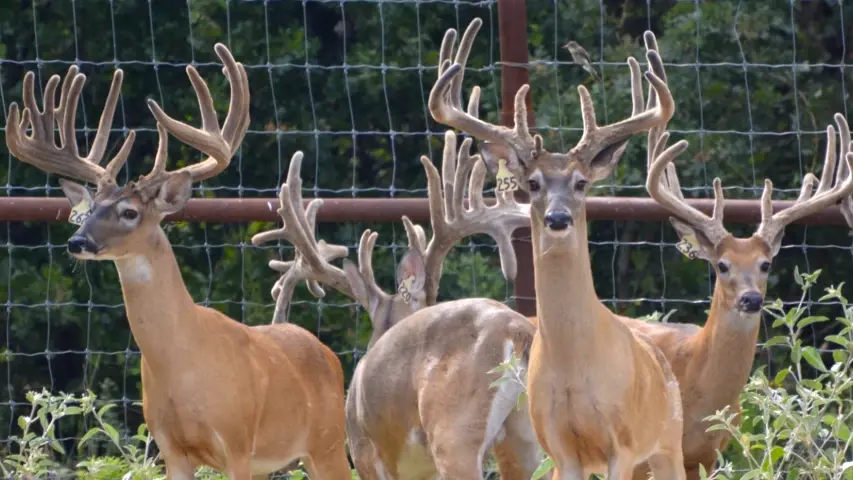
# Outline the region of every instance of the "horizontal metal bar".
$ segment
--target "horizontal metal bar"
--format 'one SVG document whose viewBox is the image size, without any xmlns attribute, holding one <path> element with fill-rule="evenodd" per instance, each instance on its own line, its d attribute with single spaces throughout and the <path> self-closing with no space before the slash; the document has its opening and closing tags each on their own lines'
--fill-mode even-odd
<svg viewBox="0 0 853 480">
<path fill-rule="evenodd" d="M 414 221 L 420 222 L 429 221 L 429 206 L 426 198 L 325 198 L 316 218 L 320 222 L 398 222 L 404 214 Z M 169 216 L 166 220 L 223 223 L 237 223 L 253 221 L 280 221 L 276 211 L 278 204 L 278 198 L 204 198 L 189 200 L 187 207 L 181 211 Z M 588 220 L 647 221 L 658 221 L 667 219 L 671 214 L 652 199 L 641 197 L 589 197 L 586 202 Z M 71 208 L 66 198 L 26 197 L 0 197 L 0 221 L 39 221 L 46 222 L 67 221 Z M 724 211 L 726 224 L 754 224 L 760 222 L 760 202 L 756 200 L 733 200 L 726 200 Z M 810 225 L 846 225 L 838 206 L 832 206 L 819 213 L 801 219 L 796 223 Z M 713 208 L 713 199 L 688 199 L 687 203 L 709 215 Z M 789 207 L 795 202 L 788 200 L 773 202 L 774 212 Z M 494 199 L 487 199 L 487 204 L 494 204 Z"/>
</svg>

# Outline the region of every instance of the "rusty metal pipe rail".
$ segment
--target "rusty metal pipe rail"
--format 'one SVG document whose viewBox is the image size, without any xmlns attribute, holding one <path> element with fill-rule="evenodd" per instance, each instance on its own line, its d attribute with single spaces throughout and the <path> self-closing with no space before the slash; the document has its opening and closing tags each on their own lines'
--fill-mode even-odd
<svg viewBox="0 0 853 480">
<path fill-rule="evenodd" d="M 380 198 L 325 198 L 317 217 L 319 222 L 399 222 L 403 214 L 418 222 L 427 222 L 430 218 L 427 198 L 402 198 L 398 199 Z M 275 211 L 278 206 L 278 199 L 270 197 L 242 199 L 230 198 L 206 199 L 191 199 L 185 209 L 167 217 L 167 221 L 185 221 L 223 223 L 237 223 L 255 221 L 281 221 Z M 587 216 L 589 220 L 640 221 L 658 221 L 667 219 L 671 214 L 651 199 L 642 197 L 588 197 L 587 202 Z M 0 221 L 14 222 L 29 221 L 51 222 L 66 221 L 70 212 L 68 201 L 63 197 L 1 197 L 0 202 Z M 756 200 L 742 200 L 732 199 L 725 202 L 725 221 L 729 224 L 754 224 L 760 221 L 760 202 Z M 810 225 L 846 225 L 838 206 L 833 206 L 817 214 L 802 219 L 794 223 Z M 713 208 L 713 199 L 688 199 L 687 203 L 710 215 Z M 773 201 L 774 211 L 790 207 L 794 201 Z"/>
</svg>

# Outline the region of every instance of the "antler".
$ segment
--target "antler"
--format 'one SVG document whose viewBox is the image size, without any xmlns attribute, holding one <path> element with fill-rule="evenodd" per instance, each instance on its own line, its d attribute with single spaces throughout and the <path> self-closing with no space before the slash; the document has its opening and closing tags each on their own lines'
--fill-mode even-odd
<svg viewBox="0 0 853 480">
<path fill-rule="evenodd" d="M 811 173 L 805 175 L 799 195 L 793 206 L 774 214 L 772 210 L 772 197 L 773 185 L 769 179 L 765 179 L 765 185 L 761 200 L 761 211 L 762 221 L 755 234 L 770 244 L 784 229 L 789 224 L 801 218 L 820 211 L 829 206 L 849 197 L 853 191 L 853 155 L 850 151 L 850 131 L 846 120 L 841 113 L 835 113 L 834 119 L 841 135 L 841 156 L 842 163 L 839 169 L 839 175 L 844 174 L 844 180 L 837 178 L 833 182 L 833 174 L 836 168 L 836 138 L 834 129 L 831 125 L 826 128 L 827 144 L 824 164 L 819 187 L 813 192 L 814 186 L 818 179 Z"/>
<path fill-rule="evenodd" d="M 524 84 L 516 94 L 514 104 L 514 125 L 513 129 L 484 122 L 461 110 L 461 88 L 464 66 L 467 61 L 474 38 L 482 23 L 478 17 L 469 24 L 461 42 L 454 62 L 451 66 L 450 56 L 456 37 L 456 29 L 448 29 L 443 40 L 439 60 L 439 76 L 430 93 L 429 105 L 431 114 L 436 121 L 461 130 L 480 140 L 503 143 L 515 149 L 524 163 L 535 157 L 542 148 L 542 139 L 540 135 L 531 136 L 528 131 L 527 112 L 524 100 L 530 85 Z M 594 107 L 588 90 L 582 85 L 578 87 L 581 104 L 584 132 L 580 141 L 568 154 L 589 165 L 602 150 L 615 147 L 619 148 L 633 135 L 668 121 L 674 113 L 674 102 L 666 83 L 648 71 L 645 76 L 656 91 L 659 98 L 655 108 L 634 112 L 630 118 L 605 126 L 597 126 L 595 116 Z M 632 94 L 635 98 L 641 93 L 638 79 L 632 74 Z M 646 56 L 658 56 L 657 51 L 648 51 Z M 637 63 L 632 57 L 628 59 L 629 66 Z"/>
<path fill-rule="evenodd" d="M 135 131 L 130 131 L 122 147 L 105 168 L 99 166 L 105 151 L 123 77 L 122 69 L 116 70 L 93 144 L 88 156 L 81 158 L 77 145 L 74 124 L 78 102 L 86 77 L 72 65 L 62 83 L 59 106 L 55 105 L 55 93 L 60 78 L 55 74 L 47 83 L 43 99 L 43 111 L 38 110 L 34 93 L 34 73 L 25 74 L 23 90 L 24 112 L 19 116 L 17 103 L 11 104 L 7 126 L 7 144 L 11 153 L 21 160 L 46 172 L 97 184 L 99 190 L 116 186 L 116 175 L 127 159 L 135 138 Z M 218 42 L 214 49 L 224 65 L 224 72 L 231 86 L 231 96 L 228 115 L 221 131 L 208 87 L 193 66 L 186 69 L 197 95 L 202 117 L 202 129 L 195 129 L 166 115 L 156 102 L 149 100 L 148 104 L 158 123 L 159 143 L 154 167 L 150 173 L 139 180 L 133 187 L 149 195 L 169 177 L 188 172 L 194 182 L 210 178 L 227 168 L 234 153 L 241 143 L 249 125 L 249 104 L 250 96 L 246 71 L 242 64 L 235 61 L 228 48 Z M 166 171 L 168 132 L 174 135 L 180 140 L 210 156 L 203 161 L 171 172 Z M 60 142 L 56 144 L 54 136 L 54 122 L 58 123 Z M 32 126 L 32 136 L 26 136 L 25 130 L 28 124 Z"/>
<path fill-rule="evenodd" d="M 123 78 L 123 71 L 119 69 L 115 71 L 109 92 L 89 154 L 83 158 L 79 153 L 74 126 L 79 98 L 87 77 L 79 71 L 77 66 L 71 65 L 62 83 L 59 105 L 55 104 L 55 92 L 61 78 L 57 75 L 51 76 L 45 88 L 42 104 L 44 109 L 39 112 L 34 91 L 34 72 L 25 73 L 23 84 L 23 113 L 19 114 L 17 103 L 11 103 L 6 128 L 6 140 L 9 151 L 17 158 L 45 172 L 96 184 L 100 188 L 115 185 L 116 175 L 127 159 L 135 138 L 135 131 L 130 131 L 118 153 L 110 160 L 105 169 L 99 165 L 104 155 Z M 59 127 L 59 144 L 56 143 L 54 131 L 55 121 Z M 32 136 L 25 133 L 28 125 L 32 127 Z"/>
<path fill-rule="evenodd" d="M 466 138 L 456 153 L 456 134 L 452 131 L 446 131 L 441 175 L 427 156 L 420 157 L 427 175 L 431 223 L 433 235 L 428 244 L 421 226 L 414 225 L 408 217 L 404 216 L 403 221 L 409 238 L 410 248 L 416 248 L 422 255 L 425 262 L 427 278 L 425 289 L 427 306 L 436 303 L 443 262 L 447 254 L 460 239 L 474 234 L 486 233 L 497 242 L 503 275 L 508 279 L 515 279 L 517 266 L 516 257 L 511 242 L 511 235 L 515 229 L 529 225 L 529 206 L 516 203 L 512 192 L 497 193 L 495 205 L 487 207 L 482 196 L 486 173 L 486 168 L 479 155 L 470 155 L 471 138 Z M 479 88 L 474 88 L 468 111 L 476 119 L 479 94 Z M 469 207 L 464 206 L 464 184 L 469 176 Z"/>
<path fill-rule="evenodd" d="M 234 154 L 239 147 L 248 128 L 250 96 L 246 71 L 242 63 L 236 62 L 228 48 L 218 42 L 214 48 L 224 66 L 223 71 L 228 79 L 231 89 L 231 95 L 228 113 L 221 131 L 211 95 L 206 83 L 193 66 L 187 66 L 186 70 L 197 96 L 202 120 L 202 128 L 198 129 L 169 117 L 154 100 L 148 99 L 148 106 L 157 121 L 159 144 L 154 166 L 150 173 L 139 180 L 136 184 L 136 189 L 150 193 L 170 177 L 188 172 L 193 182 L 209 179 L 227 168 Z M 168 132 L 183 142 L 209 156 L 202 161 L 173 171 L 166 171 Z"/>
<path fill-rule="evenodd" d="M 664 150 L 670 134 L 665 132 L 668 121 L 650 128 L 648 135 L 647 150 L 647 190 L 651 197 L 674 215 L 699 230 L 715 245 L 730 233 L 723 226 L 723 212 L 724 198 L 720 178 L 714 178 L 715 206 L 711 217 L 687 204 L 682 193 L 675 165 L 671 161 L 687 148 L 688 143 L 682 140 Z M 655 52 L 655 55 L 647 55 L 650 68 L 659 79 L 666 83 L 666 74 L 662 61 L 657 53 L 658 47 L 655 36 L 647 31 L 643 37 L 648 53 Z M 657 102 L 656 89 L 650 88 L 647 109 L 654 108 Z"/>
<path fill-rule="evenodd" d="M 251 242 L 256 245 L 275 240 L 286 240 L 295 247 L 294 261 L 286 261 L 270 260 L 269 267 L 283 274 L 272 289 L 272 295 L 276 302 L 273 323 L 283 323 L 289 308 L 294 289 L 300 281 L 305 280 L 310 291 L 318 299 L 326 295 L 320 284 L 328 285 L 352 298 L 352 292 L 343 270 L 331 264 L 331 261 L 347 257 L 348 251 L 347 246 L 328 244 L 323 240 L 315 240 L 315 224 L 317 212 L 323 203 L 323 199 L 314 199 L 304 209 L 301 191 L 302 183 L 300 176 L 303 153 L 298 150 L 291 159 L 286 182 L 281 186 L 279 198 L 280 207 L 276 210 L 284 225 L 278 229 L 262 232 L 253 236 Z M 372 246 L 375 242 L 375 234 L 371 240 L 370 235 L 365 232 L 368 236 L 367 240 L 362 235 L 362 246 L 367 245 L 372 252 Z"/>
<path fill-rule="evenodd" d="M 515 128 L 509 128 L 484 122 L 474 115 L 465 112 L 462 108 L 461 92 L 464 75 L 464 68 L 467 62 L 474 39 L 482 24 L 481 18 L 474 18 L 463 35 L 456 55 L 451 63 L 451 56 L 458 32 L 452 28 L 447 30 L 441 45 L 437 80 L 430 93 L 429 106 L 432 117 L 438 122 L 459 129 L 480 140 L 502 143 L 512 146 L 519 152 L 532 152 L 536 150 L 536 140 L 529 134 L 524 99 L 527 92 L 527 85 L 523 86 L 515 95 Z"/>
</svg>

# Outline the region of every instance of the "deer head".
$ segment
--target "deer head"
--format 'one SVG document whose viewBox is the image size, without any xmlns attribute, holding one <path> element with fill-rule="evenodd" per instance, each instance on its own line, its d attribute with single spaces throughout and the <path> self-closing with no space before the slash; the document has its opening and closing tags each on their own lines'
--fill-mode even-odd
<svg viewBox="0 0 853 480">
<path fill-rule="evenodd" d="M 597 126 L 591 95 L 584 86 L 578 86 L 584 129 L 581 141 L 566 153 L 556 153 L 545 150 L 541 136 L 529 134 L 524 99 L 529 89 L 528 85 L 521 86 L 515 97 L 514 127 L 510 128 L 486 123 L 461 109 L 461 90 L 464 66 L 467 61 L 474 38 L 482 23 L 478 18 L 471 22 L 461 40 L 457 54 L 451 63 L 450 59 L 457 32 L 449 28 L 442 43 L 439 61 L 439 76 L 431 91 L 429 101 L 430 112 L 436 121 L 459 129 L 480 140 L 479 151 L 490 171 L 495 174 L 505 167 L 517 179 L 521 189 L 529 193 L 531 201 L 531 219 L 534 232 L 541 232 L 540 242 L 571 244 L 575 242 L 561 242 L 574 234 L 575 221 L 585 222 L 584 204 L 587 192 L 592 184 L 607 177 L 619 161 L 630 137 L 669 120 L 675 111 L 672 97 L 664 81 L 648 71 L 645 76 L 661 98 L 656 108 L 643 110 L 639 64 L 632 58 L 627 59 L 630 68 L 634 109 L 631 118 L 606 126 Z M 650 62 L 659 55 L 650 50 L 647 55 Z M 655 38 L 650 31 L 645 36 Z"/>
<path fill-rule="evenodd" d="M 761 224 L 749 238 L 737 238 L 730 234 L 723 225 L 724 198 L 720 177 L 713 180 L 715 204 L 710 217 L 687 204 L 683 198 L 673 159 L 687 148 L 687 142 L 682 140 L 666 149 L 668 135 L 665 123 L 650 130 L 648 134 L 648 173 L 646 187 L 650 196 L 674 215 L 670 220 L 691 258 L 702 258 L 710 263 L 717 276 L 717 286 L 727 306 L 732 310 L 751 316 L 758 316 L 763 304 L 772 260 L 780 250 L 785 227 L 794 221 L 820 211 L 842 200 L 848 201 L 853 190 L 853 177 L 850 173 L 853 155 L 850 151 L 850 131 L 844 116 L 837 113 L 834 117 L 841 138 L 840 161 L 836 158 L 836 131 L 831 125 L 826 128 L 827 144 L 822 174 L 816 190 L 817 179 L 811 172 L 804 176 L 799 196 L 794 205 L 774 214 L 772 207 L 773 184 L 769 179 L 765 179 L 761 203 Z M 659 62 L 650 64 L 655 73 L 665 80 L 663 65 Z M 649 93 L 649 108 L 653 107 L 656 101 L 654 92 Z"/>
<path fill-rule="evenodd" d="M 74 128 L 77 104 L 86 78 L 75 66 L 70 67 L 62 83 L 59 104 L 55 104 L 55 94 L 61 78 L 57 75 L 52 76 L 47 83 L 43 99 L 43 110 L 39 111 L 34 94 L 34 76 L 31 71 L 25 75 L 23 89 L 24 113 L 19 114 L 17 103 L 11 104 L 7 126 L 7 144 L 11 153 L 19 159 L 46 172 L 95 184 L 98 188 L 93 192 L 83 185 L 64 179 L 59 180 L 61 187 L 72 206 L 79 210 L 85 218 L 68 242 L 68 251 L 79 259 L 114 260 L 132 256 L 147 248 L 164 217 L 183 208 L 190 197 L 192 183 L 213 177 L 225 169 L 241 143 L 248 127 L 250 97 L 246 72 L 242 64 L 236 62 L 227 47 L 216 43 L 215 50 L 224 65 L 224 72 L 231 85 L 231 97 L 228 115 L 221 131 L 209 89 L 193 66 L 187 66 L 187 73 L 196 92 L 201 112 L 202 128 L 197 129 L 167 116 L 155 101 L 149 99 L 148 106 L 157 121 L 159 144 L 152 171 L 138 180 L 121 187 L 116 184 L 116 175 L 129 156 L 136 134 L 131 130 L 117 154 L 103 167 L 99 166 L 104 154 L 123 77 L 122 69 L 116 71 L 89 155 L 83 158 L 79 153 Z M 199 163 L 171 171 L 166 171 L 168 137 L 170 133 L 183 142 L 205 153 L 209 157 Z M 59 126 L 59 144 L 54 137 L 54 122 Z M 26 135 L 27 125 L 32 126 L 32 135 Z"/>
</svg>

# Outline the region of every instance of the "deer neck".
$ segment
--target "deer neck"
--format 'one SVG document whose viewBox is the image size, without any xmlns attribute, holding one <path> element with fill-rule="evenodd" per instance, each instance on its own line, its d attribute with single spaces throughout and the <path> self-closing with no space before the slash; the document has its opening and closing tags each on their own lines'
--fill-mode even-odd
<svg viewBox="0 0 853 480">
<path fill-rule="evenodd" d="M 723 402 L 729 402 L 737 398 L 749 377 L 754 359 L 760 323 L 760 314 L 745 314 L 736 307 L 735 298 L 727 293 L 717 279 L 709 314 L 705 325 L 697 338 L 699 345 L 699 354 L 695 357 L 704 362 L 704 371 L 707 377 L 707 391 Z"/>
<path fill-rule="evenodd" d="M 608 324 L 600 321 L 600 317 L 609 313 L 596 294 L 592 276 L 588 245 L 585 214 L 583 210 L 574 223 L 575 232 L 572 239 L 553 246 L 542 240 L 546 234 L 540 218 L 530 223 L 533 241 L 534 271 L 538 325 L 544 348 L 562 356 L 586 357 L 608 351 L 600 348 L 600 341 L 606 341 Z M 574 347 L 565 348 L 570 341 Z"/>
<path fill-rule="evenodd" d="M 122 288 L 123 297 L 129 324 L 135 340 L 150 367 L 157 369 L 158 365 L 169 369 L 174 344 L 192 345 L 192 336 L 196 330 L 192 325 L 194 317 L 191 313 L 196 306 L 183 281 L 178 264 L 170 244 L 163 230 L 159 226 L 146 243 L 144 249 L 130 256 L 115 260 Z"/>
</svg>

